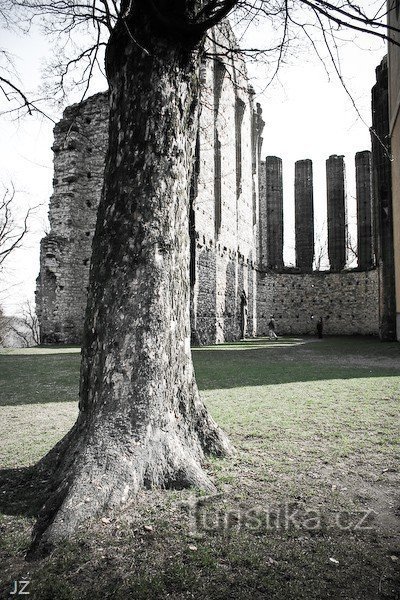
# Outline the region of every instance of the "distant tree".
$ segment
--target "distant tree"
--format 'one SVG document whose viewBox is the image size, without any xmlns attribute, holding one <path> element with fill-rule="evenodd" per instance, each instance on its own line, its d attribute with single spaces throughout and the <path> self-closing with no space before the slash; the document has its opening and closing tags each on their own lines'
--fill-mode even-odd
<svg viewBox="0 0 400 600">
<path fill-rule="evenodd" d="M 206 34 L 233 10 L 249 21 L 263 17 L 283 27 L 277 50 L 277 70 L 282 61 L 292 27 L 300 27 L 313 45 L 312 30 L 307 19 L 297 23 L 298 7 L 307 7 L 320 27 L 334 64 L 334 35 L 344 25 L 387 38 L 379 14 L 372 20 L 357 6 L 348 1 L 336 5 L 320 0 L 127 0 L 57 1 L 13 0 L 2 2 L 26 17 L 27 22 L 37 17 L 68 43 L 80 29 L 89 43 L 60 66 L 59 90 L 63 90 L 69 70 L 79 62 L 84 65 L 80 81 L 85 95 L 101 49 L 105 47 L 105 70 L 110 90 L 109 144 L 102 195 L 94 237 L 82 357 L 79 416 L 73 428 L 39 464 L 51 479 L 51 491 L 38 519 L 32 552 L 50 548 L 54 542 L 72 534 L 79 525 L 106 508 L 115 508 L 131 499 L 141 487 L 163 486 L 181 488 L 190 485 L 212 490 L 212 483 L 201 465 L 204 454 L 224 455 L 232 450 L 228 439 L 211 418 L 200 399 L 195 380 L 190 351 L 189 310 L 189 248 L 188 225 L 189 194 L 199 113 L 199 72 Z M 13 89 L 14 100 L 29 111 L 33 107 Z M 245 53 L 260 56 L 269 49 L 244 49 Z M 9 93 L 11 83 L 3 78 L 3 93 Z M 219 53 L 228 57 L 232 50 L 222 46 Z"/>
<path fill-rule="evenodd" d="M 22 242 L 28 231 L 29 218 L 36 207 L 28 209 L 21 217 L 17 214 L 16 205 L 16 195 L 13 183 L 9 187 L 4 189 L 0 201 L 0 277 L 6 261 L 14 251 L 21 247 Z"/>
<path fill-rule="evenodd" d="M 30 219 L 37 207 L 31 207 L 21 213 L 18 209 L 16 192 L 12 182 L 9 187 L 4 188 L 0 201 L 0 346 L 4 346 L 10 335 L 13 334 L 23 341 L 24 345 L 37 345 L 38 341 L 38 323 L 32 303 L 27 300 L 23 306 L 20 320 L 5 314 L 1 306 L 9 290 L 6 281 L 6 263 L 9 259 L 22 245 L 24 239 L 29 231 Z"/>
<path fill-rule="evenodd" d="M 317 271 L 323 270 L 324 266 L 327 269 L 329 264 L 328 251 L 328 246 L 326 232 L 327 225 L 325 220 L 319 228 L 315 233 L 314 240 L 314 269 Z"/>
<path fill-rule="evenodd" d="M 326 232 L 327 225 L 325 220 L 321 225 L 319 229 L 315 234 L 314 269 L 318 271 L 329 268 L 328 242 Z M 357 237 L 356 229 L 357 225 L 356 220 L 354 220 L 348 222 L 346 230 L 346 247 L 347 261 L 348 268 L 354 268 L 357 264 L 358 260 Z"/>
<path fill-rule="evenodd" d="M 15 340 L 17 340 L 17 345 L 21 345 L 25 347 L 32 347 L 40 344 L 40 337 L 39 324 L 34 305 L 30 300 L 27 300 L 22 304 L 19 316 L 5 317 L 5 333 L 13 334 Z"/>
<path fill-rule="evenodd" d="M 18 209 L 16 191 L 12 183 L 7 187 L 3 187 L 0 199 L 0 307 L 8 291 L 6 280 L 6 264 L 10 257 L 22 246 L 24 239 L 29 231 L 30 220 L 38 206 L 31 207 L 21 213 Z M 9 328 L 9 320 L 3 314 L 2 322 L 3 334 L 7 323 Z"/>
<path fill-rule="evenodd" d="M 7 334 L 8 336 L 9 330 L 10 318 L 5 315 L 3 310 L 0 305 L 0 347 L 4 347 L 6 342 Z"/>
<path fill-rule="evenodd" d="M 347 224 L 346 240 L 347 262 L 349 268 L 353 268 L 357 266 L 359 259 L 358 252 L 357 229 L 357 219 L 353 218 L 354 219 L 349 220 Z"/>
<path fill-rule="evenodd" d="M 22 306 L 22 319 L 25 326 L 29 332 L 30 345 L 40 345 L 40 336 L 39 323 L 34 304 L 30 300 L 26 300 Z"/>
</svg>

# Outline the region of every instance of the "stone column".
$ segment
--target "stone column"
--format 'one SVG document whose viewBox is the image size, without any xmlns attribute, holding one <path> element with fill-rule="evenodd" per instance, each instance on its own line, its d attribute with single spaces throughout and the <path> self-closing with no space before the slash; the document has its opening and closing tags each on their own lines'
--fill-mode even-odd
<svg viewBox="0 0 400 600">
<path fill-rule="evenodd" d="M 372 190 L 371 167 L 371 151 L 356 152 L 355 160 L 356 176 L 357 219 L 358 255 L 358 267 L 362 270 L 367 270 L 373 267 L 372 232 Z"/>
<path fill-rule="evenodd" d="M 314 253 L 314 220 L 313 197 L 313 169 L 311 160 L 307 159 L 295 162 L 295 233 L 296 255 L 296 266 L 303 272 L 312 272 Z"/>
<path fill-rule="evenodd" d="M 393 226 L 390 148 L 388 101 L 388 76 L 387 61 L 386 56 L 376 70 L 376 83 L 372 90 L 372 176 L 373 196 L 375 261 L 378 269 L 379 285 L 379 330 L 381 340 L 386 341 L 396 340 L 396 317 L 394 273 Z"/>
<path fill-rule="evenodd" d="M 346 239 L 347 229 L 346 206 L 345 179 L 344 156 L 331 155 L 326 162 L 327 188 L 327 206 L 328 228 L 328 253 L 331 271 L 335 272 L 339 272 L 344 269 L 346 262 Z"/>
<path fill-rule="evenodd" d="M 282 169 L 282 159 L 274 156 L 268 156 L 265 161 L 266 181 L 265 191 L 266 195 L 267 237 L 267 268 L 278 270 L 283 269 L 283 192 Z"/>
</svg>

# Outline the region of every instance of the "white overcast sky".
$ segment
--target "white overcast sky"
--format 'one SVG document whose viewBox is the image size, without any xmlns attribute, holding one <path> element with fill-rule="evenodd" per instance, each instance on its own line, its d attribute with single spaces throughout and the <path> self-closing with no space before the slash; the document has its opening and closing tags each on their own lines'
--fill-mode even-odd
<svg viewBox="0 0 400 600">
<path fill-rule="evenodd" d="M 285 203 L 285 257 L 288 262 L 293 259 L 293 201 L 294 161 L 310 157 L 314 164 L 314 199 L 317 216 L 317 229 L 321 228 L 326 218 L 325 173 L 325 160 L 332 154 L 345 154 L 348 188 L 350 218 L 355 211 L 354 198 L 354 156 L 357 151 L 370 149 L 371 89 L 375 81 L 375 69 L 386 52 L 385 43 L 365 35 L 358 35 L 355 41 L 342 42 L 340 50 L 342 75 L 365 122 L 360 120 L 345 91 L 330 67 L 329 79 L 324 68 L 311 49 L 300 42 L 286 58 L 275 81 L 265 90 L 269 75 L 264 65 L 247 65 L 256 94 L 256 100 L 261 103 L 265 122 L 263 154 L 280 156 L 283 160 Z M 0 183 L 6 187 L 12 180 L 19 193 L 18 198 L 21 209 L 41 203 L 31 233 L 23 247 L 10 260 L 7 270 L 5 283 L 0 290 L 0 302 L 9 314 L 17 312 L 20 304 L 27 298 L 34 299 L 35 280 L 39 271 L 39 242 L 47 226 L 48 201 L 52 191 L 52 123 L 42 117 L 34 116 L 15 121 L 11 118 L 0 117 Z M 33 91 L 40 85 L 42 68 L 51 51 L 49 43 L 36 28 L 29 36 L 25 36 L 2 32 L 1 45 L 13 53 L 25 89 Z M 267 28 L 259 24 L 248 31 L 244 44 L 261 45 L 269 34 Z M 105 81 L 97 80 L 92 93 L 106 88 Z M 62 109 L 57 112 L 53 108 L 52 113 L 56 120 L 61 117 Z M 321 53 L 329 67 L 329 59 L 321 46 Z M 343 34 L 343 39 L 351 40 L 353 35 Z"/>
</svg>

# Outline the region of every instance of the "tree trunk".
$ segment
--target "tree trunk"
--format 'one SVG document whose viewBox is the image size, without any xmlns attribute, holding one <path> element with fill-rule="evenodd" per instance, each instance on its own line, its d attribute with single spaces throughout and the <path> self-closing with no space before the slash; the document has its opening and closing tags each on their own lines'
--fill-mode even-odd
<svg viewBox="0 0 400 600">
<path fill-rule="evenodd" d="M 83 522 L 104 510 L 126 504 L 142 486 L 181 487 L 193 485 L 208 489 L 214 487 L 200 465 L 205 453 L 220 455 L 231 452 L 228 440 L 209 415 L 199 397 L 191 359 L 189 305 L 189 190 L 197 130 L 199 87 L 198 72 L 199 50 L 189 39 L 183 43 L 160 35 L 149 18 L 136 16 L 129 28 L 122 21 L 111 35 L 106 60 L 111 105 L 108 152 L 103 191 L 94 239 L 81 371 L 80 414 L 72 430 L 42 461 L 42 466 L 53 470 L 52 492 L 39 515 L 31 555 L 49 548 L 57 541 L 72 534 Z M 149 54 L 142 50 L 148 41 Z"/>
</svg>

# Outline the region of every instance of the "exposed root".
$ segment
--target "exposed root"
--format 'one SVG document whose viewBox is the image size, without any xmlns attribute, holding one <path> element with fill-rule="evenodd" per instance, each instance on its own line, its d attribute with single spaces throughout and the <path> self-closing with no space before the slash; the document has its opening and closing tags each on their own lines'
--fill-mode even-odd
<svg viewBox="0 0 400 600">
<path fill-rule="evenodd" d="M 202 435 L 182 435 L 183 431 L 148 430 L 143 442 L 133 441 L 134 437 L 112 435 L 103 429 L 90 437 L 74 429 L 43 459 L 43 463 L 55 470 L 51 494 L 40 512 L 33 534 L 33 542 L 26 558 L 35 559 L 49 553 L 55 545 L 63 539 L 71 537 L 84 523 L 106 510 L 119 508 L 135 497 L 139 489 L 155 487 L 181 489 L 194 486 L 210 493 L 215 492 L 215 487 L 201 465 L 205 451 L 219 455 L 233 451 L 227 439 L 208 415 L 202 422 Z"/>
<path fill-rule="evenodd" d="M 220 457 L 233 455 L 234 451 L 234 448 L 226 435 L 220 427 L 216 424 L 203 405 L 197 416 L 197 433 L 203 451 L 205 455 L 211 455 Z"/>
</svg>

